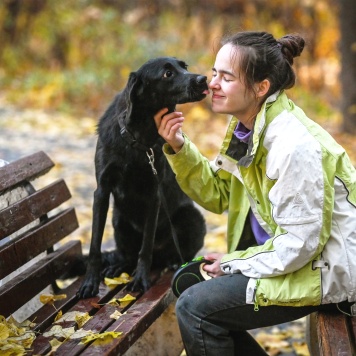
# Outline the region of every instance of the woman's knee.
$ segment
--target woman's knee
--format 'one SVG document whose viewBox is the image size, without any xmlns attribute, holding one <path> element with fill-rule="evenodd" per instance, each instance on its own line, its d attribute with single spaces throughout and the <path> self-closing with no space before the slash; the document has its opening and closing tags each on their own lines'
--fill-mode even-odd
<svg viewBox="0 0 356 356">
<path fill-rule="evenodd" d="M 179 318 L 179 316 L 188 315 L 186 314 L 191 315 L 194 309 L 194 298 L 191 298 L 191 295 L 186 291 L 181 294 L 181 295 L 178 299 L 176 305 L 176 313 Z"/>
<path fill-rule="evenodd" d="M 189 288 L 181 294 L 177 301 L 176 306 L 176 313 L 178 318 L 182 317 L 184 318 L 187 316 L 196 316 L 200 317 L 200 312 L 206 313 L 205 307 L 201 307 L 203 303 L 204 298 L 202 298 L 202 293 L 200 293 L 201 288 L 203 283 L 198 284 L 194 285 Z"/>
</svg>

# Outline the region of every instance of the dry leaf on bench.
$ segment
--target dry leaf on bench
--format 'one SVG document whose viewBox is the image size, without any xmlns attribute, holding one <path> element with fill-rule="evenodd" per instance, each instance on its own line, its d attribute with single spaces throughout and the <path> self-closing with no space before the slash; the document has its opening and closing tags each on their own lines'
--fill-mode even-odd
<svg viewBox="0 0 356 356">
<path fill-rule="evenodd" d="M 57 323 L 67 322 L 70 321 L 74 321 L 78 324 L 78 328 L 81 328 L 87 321 L 91 319 L 91 318 L 88 313 L 88 312 L 73 311 L 65 313 L 62 317 L 61 317 L 57 320 L 54 321 Z"/>
<path fill-rule="evenodd" d="M 95 343 L 104 344 L 109 343 L 113 340 L 111 339 L 115 339 L 121 336 L 123 332 L 119 332 L 109 331 L 110 332 L 106 332 L 98 334 L 93 334 L 85 337 L 81 340 L 81 344 L 85 344 L 91 342 L 95 340 L 97 342 Z"/>
<path fill-rule="evenodd" d="M 58 339 L 64 338 L 65 339 L 69 338 L 75 331 L 74 327 L 67 328 L 63 328 L 59 325 L 55 325 L 47 332 L 43 333 L 43 336 L 46 337 L 50 337 L 52 336 Z"/>
<path fill-rule="evenodd" d="M 65 294 L 58 295 L 46 294 L 41 294 L 39 298 L 40 302 L 43 304 L 53 304 L 55 301 L 67 298 L 67 295 Z"/>
<path fill-rule="evenodd" d="M 113 288 L 117 286 L 118 285 L 125 284 L 129 283 L 132 279 L 129 274 L 125 273 L 122 273 L 119 277 L 111 278 L 104 277 L 104 282 L 109 288 Z"/>
</svg>

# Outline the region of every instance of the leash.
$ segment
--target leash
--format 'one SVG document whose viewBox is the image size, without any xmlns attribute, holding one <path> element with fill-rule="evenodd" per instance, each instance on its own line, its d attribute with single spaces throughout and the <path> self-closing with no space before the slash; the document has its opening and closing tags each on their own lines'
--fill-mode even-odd
<svg viewBox="0 0 356 356">
<path fill-rule="evenodd" d="M 158 177 L 158 173 L 154 165 L 155 160 L 154 153 L 153 149 L 146 146 L 137 141 L 133 134 L 127 130 L 125 123 L 126 111 L 123 115 L 118 115 L 118 121 L 120 129 L 120 134 L 129 145 L 142 151 L 145 151 L 148 158 L 148 162 L 151 167 L 152 171 L 157 183 L 159 193 L 163 207 L 168 219 L 170 227 L 172 237 L 178 254 L 182 264 L 186 263 L 183 258 L 179 244 L 178 238 L 170 217 L 166 200 Z"/>
<path fill-rule="evenodd" d="M 161 201 L 165 211 L 170 224 L 171 233 L 173 238 L 174 243 L 182 264 L 186 263 L 185 262 L 182 255 L 177 235 L 169 215 L 167 202 L 164 195 L 158 178 L 158 174 L 154 164 L 155 159 L 154 158 L 154 152 L 152 148 L 150 148 L 150 154 L 147 150 L 146 152 L 147 158 L 148 156 L 149 163 L 152 169 L 153 174 L 156 179 L 159 190 L 160 195 L 161 197 Z"/>
</svg>

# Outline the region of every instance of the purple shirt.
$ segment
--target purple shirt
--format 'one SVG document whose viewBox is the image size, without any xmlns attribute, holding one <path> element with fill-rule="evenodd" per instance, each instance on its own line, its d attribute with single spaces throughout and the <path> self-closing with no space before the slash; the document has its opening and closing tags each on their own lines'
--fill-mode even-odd
<svg viewBox="0 0 356 356">
<path fill-rule="evenodd" d="M 253 210 L 250 210 L 249 215 L 250 222 L 253 234 L 254 234 L 257 244 L 260 245 L 264 244 L 266 240 L 270 238 L 269 236 L 259 223 L 256 218 L 252 211 Z M 248 143 L 249 139 L 251 135 L 251 131 L 244 126 L 241 122 L 239 122 L 236 127 L 234 131 L 234 135 L 240 140 L 245 143 Z"/>
</svg>

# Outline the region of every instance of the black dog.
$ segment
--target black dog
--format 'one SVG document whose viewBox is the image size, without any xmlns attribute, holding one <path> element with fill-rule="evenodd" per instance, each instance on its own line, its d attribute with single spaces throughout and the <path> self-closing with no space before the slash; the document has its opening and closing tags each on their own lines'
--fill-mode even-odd
<svg viewBox="0 0 356 356">
<path fill-rule="evenodd" d="M 149 274 L 151 267 L 165 267 L 176 265 L 181 262 L 172 235 L 172 226 L 180 246 L 181 254 L 186 261 L 191 260 L 202 246 L 206 229 L 204 219 L 193 203 L 180 189 L 162 151 L 163 140 L 158 134 L 153 117 L 159 110 L 166 107 L 172 112 L 177 104 L 199 101 L 203 99 L 208 92 L 206 77 L 188 72 L 185 62 L 169 57 L 160 57 L 147 62 L 138 71 L 131 73 L 126 88 L 117 95 L 100 120 L 98 127 L 98 139 L 95 157 L 97 188 L 94 194 L 92 236 L 89 257 L 85 279 L 78 293 L 79 297 L 90 297 L 97 294 L 101 277 L 101 272 L 106 263 L 101 255 L 101 242 L 111 193 L 114 199 L 113 224 L 117 249 L 109 257 L 108 265 L 102 274 L 109 277 L 117 276 L 124 271 L 130 273 L 136 268 L 134 278 L 128 287 L 131 290 L 147 290 L 150 285 Z"/>
</svg>

